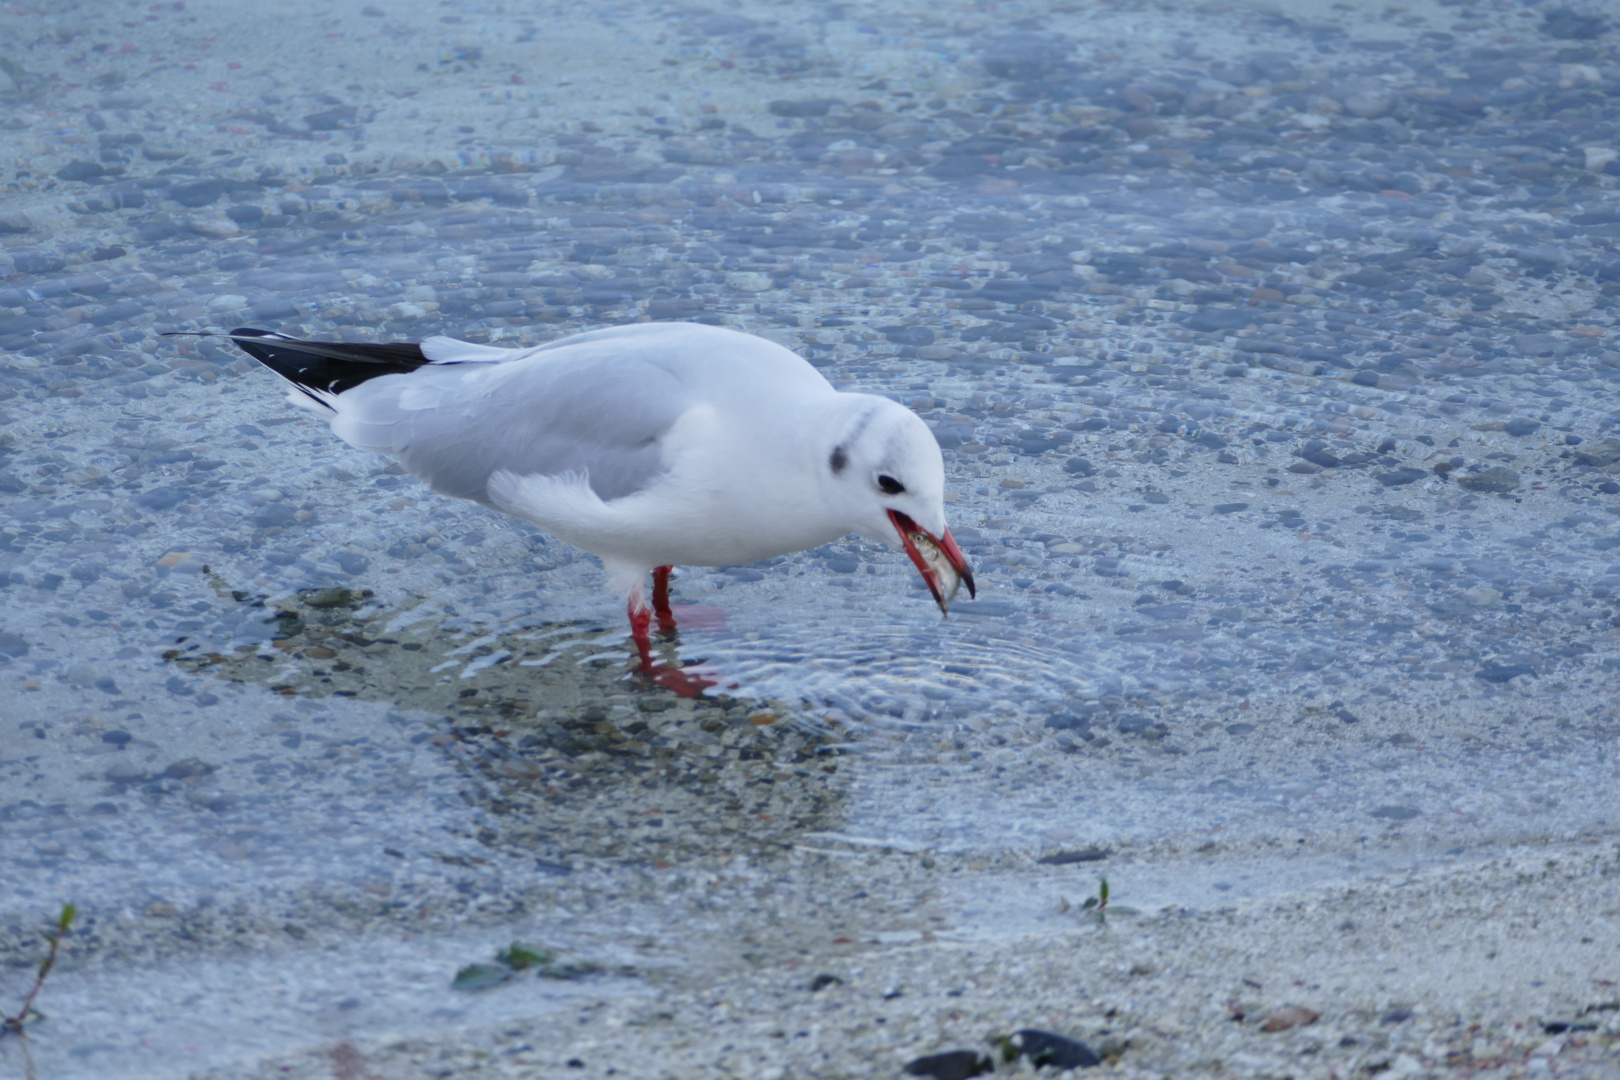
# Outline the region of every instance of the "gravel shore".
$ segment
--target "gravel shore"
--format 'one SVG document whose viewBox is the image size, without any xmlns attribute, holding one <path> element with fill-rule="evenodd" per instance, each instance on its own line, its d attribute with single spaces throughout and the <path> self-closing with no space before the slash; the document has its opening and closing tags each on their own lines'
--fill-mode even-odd
<svg viewBox="0 0 1620 1080">
<path fill-rule="evenodd" d="M 0 13 L 0 687 L 0 1008 L 25 990 L 42 920 L 71 899 L 85 912 L 29 1041 L 42 1076 L 898 1076 L 907 1062 L 1033 1027 L 1084 1040 L 1125 1077 L 1610 1076 L 1620 1073 L 1615 834 L 1620 496 L 1615 296 L 1620 294 L 1620 32 L 1611 11 L 1565 4 L 769 4 L 525 8 L 466 4 L 58 4 Z M 985 588 L 941 624 L 903 560 L 851 541 L 752 567 L 682 572 L 676 601 L 695 607 L 669 656 L 725 675 L 722 693 L 694 702 L 637 683 L 595 561 L 479 507 L 443 501 L 284 406 L 268 374 L 213 341 L 160 334 L 248 326 L 376 341 L 450 335 L 514 346 L 632 319 L 698 319 L 767 335 L 798 350 L 840 387 L 893 395 L 925 418 L 945 448 L 953 527 Z M 451 990 L 456 973 L 519 940 L 555 956 L 484 990 Z"/>
</svg>

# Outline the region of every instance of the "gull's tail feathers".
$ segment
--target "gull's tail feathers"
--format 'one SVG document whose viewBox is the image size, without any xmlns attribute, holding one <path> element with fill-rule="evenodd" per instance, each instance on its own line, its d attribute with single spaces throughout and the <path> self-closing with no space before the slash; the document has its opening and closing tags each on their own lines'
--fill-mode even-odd
<svg viewBox="0 0 1620 1080">
<path fill-rule="evenodd" d="M 429 359 L 420 344 L 410 342 L 364 343 L 309 341 L 255 328 L 238 328 L 227 334 L 206 334 L 190 335 L 228 338 L 250 356 L 280 376 L 318 405 L 333 410 L 333 400 L 340 394 L 378 376 L 409 373 L 425 365 L 464 362 L 459 359 Z"/>
</svg>

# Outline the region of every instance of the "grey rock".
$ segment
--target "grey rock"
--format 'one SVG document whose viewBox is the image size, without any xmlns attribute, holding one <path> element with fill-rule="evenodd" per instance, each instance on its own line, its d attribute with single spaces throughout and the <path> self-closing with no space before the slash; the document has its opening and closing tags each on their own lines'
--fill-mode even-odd
<svg viewBox="0 0 1620 1080">
<path fill-rule="evenodd" d="M 1457 479 L 1458 486 L 1470 491 L 1502 493 L 1515 490 L 1520 485 L 1520 476 L 1515 470 L 1502 466 L 1494 466 L 1480 472 L 1462 476 Z"/>
</svg>

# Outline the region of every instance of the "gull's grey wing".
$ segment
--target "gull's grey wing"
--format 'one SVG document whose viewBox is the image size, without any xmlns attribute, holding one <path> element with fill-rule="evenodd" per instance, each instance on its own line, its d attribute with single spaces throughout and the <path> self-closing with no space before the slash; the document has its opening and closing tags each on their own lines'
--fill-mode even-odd
<svg viewBox="0 0 1620 1080">
<path fill-rule="evenodd" d="M 604 363 L 601 357 L 536 353 L 508 362 L 425 366 L 410 373 L 375 378 L 339 397 L 332 430 L 356 447 L 396 455 L 408 470 L 442 493 L 490 504 L 486 486 L 492 473 L 504 469 L 521 476 L 584 473 L 592 490 L 605 502 L 638 492 L 666 470 L 661 440 L 678 418 L 692 406 L 691 393 L 667 370 L 647 362 L 619 357 Z"/>
</svg>

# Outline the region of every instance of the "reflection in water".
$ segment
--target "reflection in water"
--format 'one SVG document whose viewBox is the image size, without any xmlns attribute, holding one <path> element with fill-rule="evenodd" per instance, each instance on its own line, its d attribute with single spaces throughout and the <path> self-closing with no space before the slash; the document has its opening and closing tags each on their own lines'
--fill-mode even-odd
<svg viewBox="0 0 1620 1080">
<path fill-rule="evenodd" d="M 256 683 L 290 699 L 353 698 L 388 702 L 427 720 L 414 739 L 442 747 L 478 783 L 470 789 L 491 815 L 476 837 L 497 850 L 515 848 L 545 865 L 566 867 L 579 854 L 651 864 L 756 845 L 772 846 L 784 832 L 824 826 L 836 805 L 838 761 L 831 730 L 806 721 L 776 702 L 678 694 L 646 675 L 623 633 L 585 623 L 522 619 L 498 631 L 458 635 L 406 612 L 383 613 L 364 593 L 336 588 L 304 591 L 274 604 L 234 591 L 232 599 L 259 611 L 270 641 L 222 652 L 185 642 L 164 657 L 191 675 L 227 683 Z M 665 663 L 682 668 L 672 642 L 664 638 Z M 702 660 L 687 660 L 686 669 L 708 670 Z"/>
</svg>

